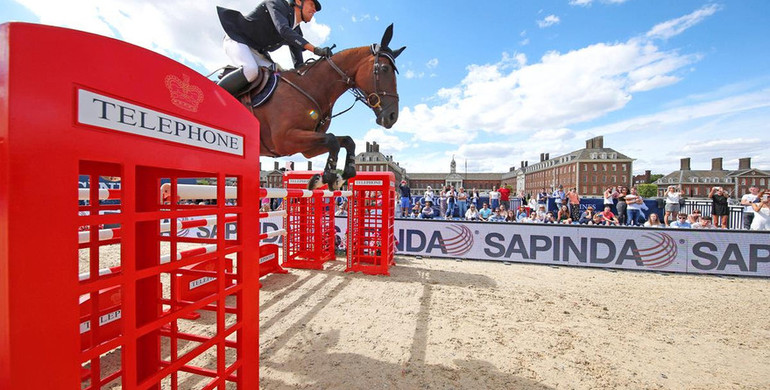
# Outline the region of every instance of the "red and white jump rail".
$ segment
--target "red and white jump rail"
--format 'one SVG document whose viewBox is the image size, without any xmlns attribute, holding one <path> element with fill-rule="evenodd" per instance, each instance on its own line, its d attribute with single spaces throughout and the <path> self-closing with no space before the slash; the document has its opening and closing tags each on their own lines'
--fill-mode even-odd
<svg viewBox="0 0 770 390">
<path fill-rule="evenodd" d="M 178 229 L 181 230 L 199 227 L 204 227 L 209 228 L 217 225 L 217 217 L 210 217 L 212 218 L 207 218 L 188 220 L 178 222 Z M 99 241 L 104 241 L 119 238 L 120 236 L 121 228 L 108 228 L 99 230 Z M 278 217 L 286 216 L 285 210 L 280 210 L 276 211 L 259 213 L 259 218 Z M 90 243 L 90 231 L 79 231 L 79 244 Z M 170 222 L 162 222 L 160 226 L 160 233 L 168 233 L 170 230 Z M 237 222 L 237 218 L 234 216 L 225 217 L 225 223 Z"/>
<path fill-rule="evenodd" d="M 348 197 L 352 195 L 351 191 L 303 190 L 291 189 L 260 188 L 260 198 L 311 197 L 320 193 L 322 197 L 335 197 L 339 196 Z M 177 195 L 179 199 L 215 199 L 217 192 L 217 186 L 211 185 L 199 185 L 177 184 Z M 99 189 L 98 200 L 116 200 L 121 198 L 121 190 L 111 189 Z M 225 186 L 225 199 L 237 199 L 237 187 L 233 186 Z M 79 188 L 79 200 L 90 200 L 90 188 Z"/>
</svg>

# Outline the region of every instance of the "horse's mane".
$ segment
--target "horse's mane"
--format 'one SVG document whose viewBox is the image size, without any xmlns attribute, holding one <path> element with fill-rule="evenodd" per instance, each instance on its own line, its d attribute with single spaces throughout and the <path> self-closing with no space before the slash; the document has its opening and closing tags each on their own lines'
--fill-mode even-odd
<svg viewBox="0 0 770 390">
<path fill-rule="evenodd" d="M 302 73 L 310 69 L 319 63 L 324 58 L 319 57 L 317 58 L 309 58 L 299 67 L 292 70 L 293 72 Z M 331 57 L 333 58 L 336 56 L 341 55 L 347 52 L 362 49 L 369 48 L 366 46 L 357 47 L 349 48 L 337 52 Z"/>
</svg>

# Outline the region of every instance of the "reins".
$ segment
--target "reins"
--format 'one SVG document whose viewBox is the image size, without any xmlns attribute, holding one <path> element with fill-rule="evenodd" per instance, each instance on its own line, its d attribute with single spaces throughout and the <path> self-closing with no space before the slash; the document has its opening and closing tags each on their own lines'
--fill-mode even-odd
<svg viewBox="0 0 770 390">
<path fill-rule="evenodd" d="M 318 131 L 330 120 L 351 110 L 359 100 L 373 110 L 381 109 L 382 97 L 393 97 L 398 101 L 399 97 L 398 94 L 379 90 L 379 56 L 384 56 L 390 60 L 395 70 L 395 62 L 392 56 L 385 52 L 380 51 L 379 45 L 372 45 L 371 50 L 372 54 L 375 58 L 372 74 L 374 82 L 375 91 L 367 95 L 355 82 L 350 76 L 337 66 L 331 57 L 321 57 L 329 63 L 330 67 L 334 70 L 341 76 L 342 80 L 348 87 L 346 91 L 351 93 L 355 99 L 351 106 L 344 110 L 336 114 L 327 114 L 322 117 L 316 126 L 315 130 Z M 308 93 L 300 87 L 281 75 L 279 77 L 289 85 L 299 92 L 314 104 L 319 113 L 324 112 L 317 101 Z M 314 59 L 308 59 L 302 69 L 294 71 L 300 76 L 303 76 L 321 61 Z"/>
</svg>

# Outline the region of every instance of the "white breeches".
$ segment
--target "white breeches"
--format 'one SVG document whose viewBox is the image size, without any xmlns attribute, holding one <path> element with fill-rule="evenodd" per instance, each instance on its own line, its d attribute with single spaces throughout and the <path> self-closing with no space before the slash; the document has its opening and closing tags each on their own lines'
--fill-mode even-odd
<svg viewBox="0 0 770 390">
<path fill-rule="evenodd" d="M 274 63 L 260 53 L 250 48 L 246 45 L 235 41 L 227 36 L 224 37 L 223 45 L 225 52 L 231 60 L 233 66 L 242 67 L 244 74 L 248 81 L 253 81 L 257 78 L 259 66 L 274 68 Z"/>
</svg>

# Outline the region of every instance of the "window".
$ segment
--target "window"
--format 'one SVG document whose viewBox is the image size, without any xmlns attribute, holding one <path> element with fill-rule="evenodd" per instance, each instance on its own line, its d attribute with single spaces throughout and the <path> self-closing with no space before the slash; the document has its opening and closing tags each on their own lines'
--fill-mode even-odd
<svg viewBox="0 0 770 390">
<path fill-rule="evenodd" d="M 607 164 L 602 164 L 602 171 L 606 172 L 608 169 L 608 168 Z"/>
<path fill-rule="evenodd" d="M 614 183 L 616 183 L 617 179 L 616 176 L 612 176 L 611 178 L 611 182 Z"/>
<path fill-rule="evenodd" d="M 595 173 L 598 169 L 598 166 L 595 162 L 593 165 L 593 170 Z"/>
<path fill-rule="evenodd" d="M 597 157 L 597 153 L 591 153 L 590 156 L 591 159 L 596 159 Z"/>
<path fill-rule="evenodd" d="M 602 153 L 601 155 L 601 159 L 607 159 L 607 153 Z"/>
<path fill-rule="evenodd" d="M 612 171 L 617 171 L 617 166 L 616 164 L 612 164 Z"/>
<path fill-rule="evenodd" d="M 710 183 L 711 181 L 711 179 L 709 178 L 705 178 L 704 181 L 706 183 Z M 697 178 L 693 181 L 696 182 L 697 182 Z"/>
<path fill-rule="evenodd" d="M 588 169 L 588 168 L 587 164 L 584 164 L 583 167 L 584 168 L 583 171 L 587 171 Z"/>
<path fill-rule="evenodd" d="M 764 186 L 765 184 L 765 179 L 760 179 L 760 186 Z"/>
<path fill-rule="evenodd" d="M 622 164 L 623 171 L 627 171 L 628 170 L 628 166 L 626 164 Z"/>
<path fill-rule="evenodd" d="M 622 176 L 622 182 L 625 183 L 627 182 L 627 178 L 626 176 Z"/>
</svg>

